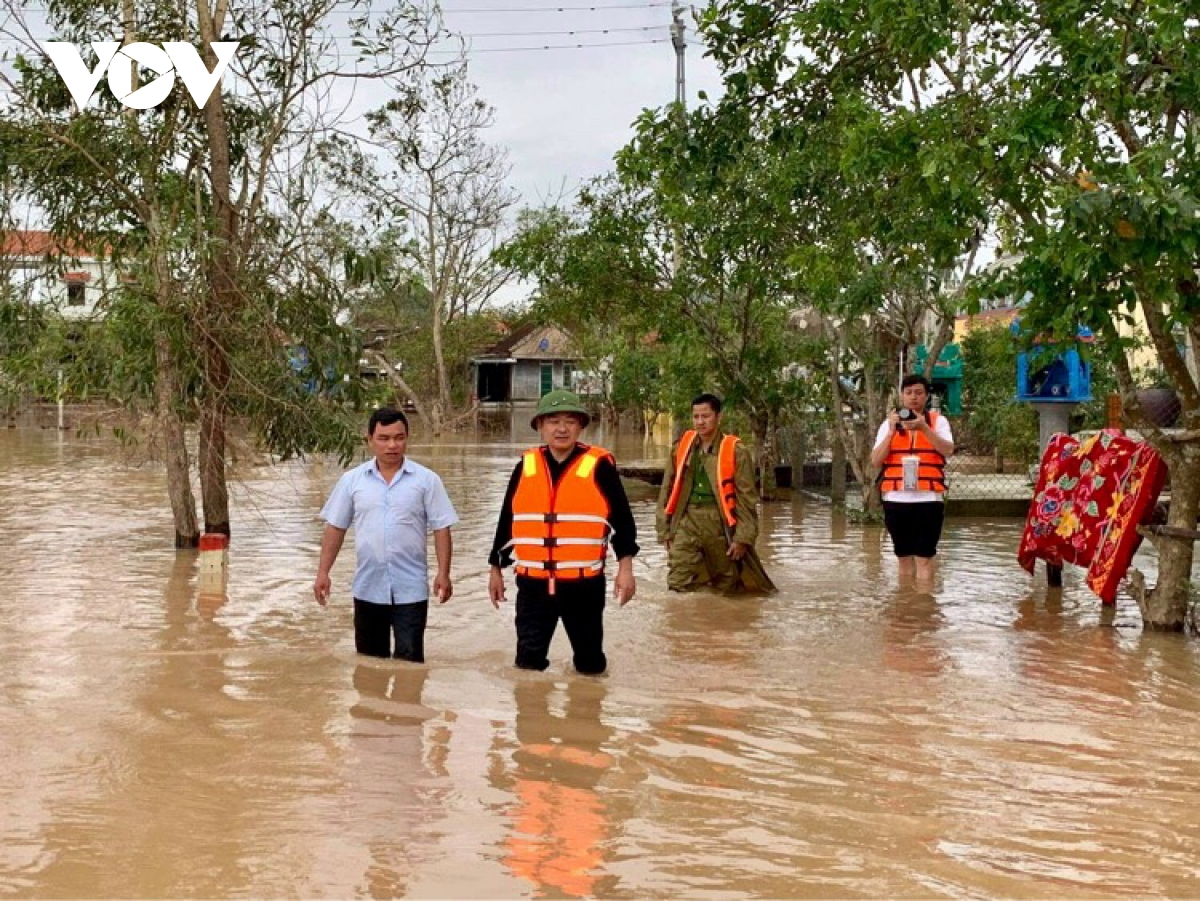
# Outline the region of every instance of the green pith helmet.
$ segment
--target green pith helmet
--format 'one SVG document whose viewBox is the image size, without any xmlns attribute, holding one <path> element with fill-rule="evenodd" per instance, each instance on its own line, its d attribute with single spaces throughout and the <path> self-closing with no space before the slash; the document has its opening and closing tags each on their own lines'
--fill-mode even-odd
<svg viewBox="0 0 1200 901">
<path fill-rule="evenodd" d="M 561 413 L 573 413 L 582 417 L 585 428 L 590 421 L 590 415 L 583 405 L 579 397 L 574 393 L 564 389 L 558 389 L 548 393 L 541 398 L 531 421 L 531 427 L 537 431 L 539 419 L 543 416 Z"/>
</svg>

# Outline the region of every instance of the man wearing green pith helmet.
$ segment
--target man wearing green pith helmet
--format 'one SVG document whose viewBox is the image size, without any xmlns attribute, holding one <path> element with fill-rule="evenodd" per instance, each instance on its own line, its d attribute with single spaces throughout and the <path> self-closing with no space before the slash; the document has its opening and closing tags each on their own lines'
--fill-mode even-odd
<svg viewBox="0 0 1200 901">
<path fill-rule="evenodd" d="M 496 608 L 506 598 L 502 568 L 513 564 L 516 574 L 516 667 L 544 671 L 549 665 L 548 650 L 560 618 L 573 648 L 575 668 L 582 674 L 598 675 L 608 668 L 603 648 L 603 611 L 606 600 L 605 562 L 610 542 L 618 565 L 614 586 L 616 601 L 623 607 L 637 591 L 631 563 L 638 550 L 633 516 L 611 452 L 578 442 L 591 417 L 577 395 L 565 390 L 553 390 L 542 398 L 530 423 L 544 443 L 525 452 L 513 471 L 501 510 L 490 557 L 489 597 Z"/>
</svg>

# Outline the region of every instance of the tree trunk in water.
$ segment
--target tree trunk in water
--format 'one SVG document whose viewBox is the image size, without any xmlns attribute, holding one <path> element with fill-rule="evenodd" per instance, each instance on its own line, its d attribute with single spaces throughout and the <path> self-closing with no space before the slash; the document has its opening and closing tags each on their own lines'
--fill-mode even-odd
<svg viewBox="0 0 1200 901">
<path fill-rule="evenodd" d="M 429 430 L 431 435 L 435 437 L 442 435 L 445 429 L 446 412 L 440 399 L 435 398 L 428 407 L 429 417 L 425 420 L 426 426 Z"/>
<path fill-rule="evenodd" d="M 228 346 L 224 342 L 241 301 L 236 274 L 237 211 L 232 201 L 230 139 L 222 92 L 219 88 L 212 93 L 204 107 L 205 126 L 210 154 L 210 178 L 215 226 L 215 240 L 208 251 L 209 302 L 200 314 L 202 357 L 206 382 L 201 402 L 201 423 L 199 453 L 201 490 L 206 532 L 231 535 L 225 465 L 227 397 L 231 376 Z M 210 44 L 223 27 L 224 3 L 210 11 L 206 0 L 198 0 L 197 7 L 204 61 L 211 71 L 217 64 Z"/>
<path fill-rule="evenodd" d="M 834 503 L 841 505 L 845 504 L 847 492 L 846 465 L 847 461 L 845 448 L 840 431 L 833 443 L 831 451 L 831 497 Z"/>
<path fill-rule="evenodd" d="M 192 489 L 189 456 L 184 425 L 177 406 L 181 396 L 181 388 L 178 362 L 166 333 L 160 329 L 155 336 L 155 412 L 163 442 L 163 457 L 167 472 L 167 488 L 174 521 L 176 548 L 198 547 L 200 532 Z M 148 224 L 152 240 L 150 260 L 153 300 L 160 310 L 165 311 L 170 308 L 178 287 L 171 278 L 169 264 L 161 243 L 157 219 Z"/>
<path fill-rule="evenodd" d="M 1142 610 L 1145 626 L 1150 629 L 1175 631 L 1183 629 L 1188 612 L 1195 544 L 1191 539 L 1160 536 L 1155 541 L 1159 556 L 1158 584 L 1147 594 Z M 1200 446 L 1185 445 L 1170 457 L 1171 497 L 1167 525 L 1189 530 L 1196 529 L 1197 517 L 1200 512 Z"/>
<path fill-rule="evenodd" d="M 844 400 L 840 383 L 842 350 L 840 345 L 837 354 L 830 358 L 830 381 L 833 439 L 831 450 L 831 499 L 835 504 L 844 505 L 846 498 L 846 473 L 847 449 L 850 443 L 849 430 L 843 414 Z"/>
<path fill-rule="evenodd" d="M 795 452 L 791 459 L 791 463 L 793 467 L 793 486 L 797 488 L 805 487 L 805 464 L 808 458 L 808 432 L 801 429 L 796 437 Z"/>
<path fill-rule="evenodd" d="M 223 398 L 210 389 L 211 393 L 206 393 L 202 402 L 198 451 L 202 500 L 206 533 L 231 534 L 225 464 L 225 415 Z"/>
<path fill-rule="evenodd" d="M 437 398 L 431 406 L 433 413 L 432 420 L 429 425 L 434 436 L 440 436 L 445 428 L 445 424 L 452 414 L 452 401 L 445 363 L 443 343 L 443 304 L 441 298 L 435 293 L 432 314 L 432 339 L 435 361 L 437 385 Z"/>
<path fill-rule="evenodd" d="M 873 449 L 874 433 L 870 426 L 865 423 L 859 423 L 855 425 L 858 438 L 858 442 L 863 480 L 860 485 L 864 510 L 870 513 L 876 514 L 882 511 L 882 501 L 877 478 L 877 470 L 871 466 L 870 456 Z"/>
<path fill-rule="evenodd" d="M 156 354 L 156 380 L 155 387 L 156 411 L 163 442 L 163 456 L 167 471 L 167 486 L 174 520 L 176 548 L 196 547 L 199 543 L 199 529 L 191 487 L 189 461 L 183 425 L 176 406 L 179 392 L 179 383 L 176 366 L 166 336 L 160 334 L 155 338 Z"/>
<path fill-rule="evenodd" d="M 775 455 L 774 450 L 773 431 L 770 415 L 765 416 L 754 416 L 753 427 L 756 443 L 756 467 L 758 475 L 759 494 L 762 500 L 773 500 L 775 495 L 774 466 Z"/>
</svg>

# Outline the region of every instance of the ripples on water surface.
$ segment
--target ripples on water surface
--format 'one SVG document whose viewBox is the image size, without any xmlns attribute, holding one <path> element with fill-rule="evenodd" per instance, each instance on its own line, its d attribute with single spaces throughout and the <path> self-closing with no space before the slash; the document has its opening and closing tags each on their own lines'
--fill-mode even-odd
<svg viewBox="0 0 1200 901">
<path fill-rule="evenodd" d="M 653 544 L 653 492 L 631 485 L 643 543 L 636 601 L 607 615 L 610 676 L 595 680 L 572 675 L 561 633 L 546 675 L 513 671 L 512 606 L 495 613 L 486 599 L 486 554 L 504 485 L 520 446 L 507 443 L 416 445 L 412 455 L 440 471 L 464 521 L 456 530 L 455 599 L 431 611 L 427 667 L 364 660 L 353 653 L 349 596 L 353 552 L 349 545 L 335 571 L 335 604 L 320 610 L 309 595 L 321 533 L 315 514 L 341 470 L 321 463 L 238 468 L 228 596 L 198 593 L 195 554 L 174 554 L 159 468 L 129 466 L 113 445 L 32 431 L 0 432 L 0 735 L 0 894 L 23 896 L 612 896 L 617 897 L 1200 896 L 1200 708 L 1196 642 L 1141 632 L 1130 600 L 1105 619 L 1075 571 L 1058 599 L 1014 564 L 1019 521 L 949 520 L 941 571 L 932 593 L 899 587 L 885 536 L 802 500 L 767 505 L 760 551 L 782 591 L 765 601 L 667 594 L 663 551 Z"/>
</svg>

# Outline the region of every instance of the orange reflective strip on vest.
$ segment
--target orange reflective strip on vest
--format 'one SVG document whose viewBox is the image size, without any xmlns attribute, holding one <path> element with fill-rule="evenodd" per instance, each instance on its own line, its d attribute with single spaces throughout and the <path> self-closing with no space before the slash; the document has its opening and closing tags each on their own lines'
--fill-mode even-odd
<svg viewBox="0 0 1200 901">
<path fill-rule="evenodd" d="M 514 550 L 515 571 L 520 575 L 551 580 L 572 580 L 600 574 L 603 570 L 611 528 L 608 522 L 609 504 L 595 481 L 595 469 L 600 460 L 612 457 L 607 450 L 586 446 L 584 452 L 574 459 L 555 486 L 540 447 L 523 454 L 522 473 L 512 500 L 513 521 L 511 546 Z"/>
<path fill-rule="evenodd" d="M 906 432 L 902 430 L 892 436 L 888 454 L 883 463 L 880 475 L 880 488 L 883 492 L 903 490 L 903 457 L 916 455 L 919 459 L 918 468 L 918 490 L 941 492 L 946 491 L 945 476 L 946 458 L 936 450 L 930 440 L 920 431 Z M 931 427 L 935 426 L 939 413 L 931 410 L 927 415 Z"/>
<path fill-rule="evenodd" d="M 726 524 L 731 529 L 736 526 L 736 465 L 735 461 L 736 449 L 739 439 L 733 436 L 724 436 L 718 454 L 718 473 L 720 482 L 718 494 L 720 508 Z"/>
<path fill-rule="evenodd" d="M 687 430 L 682 435 L 677 446 L 674 462 L 674 472 L 672 489 L 665 507 L 665 513 L 669 516 L 674 514 L 681 496 L 683 480 L 682 475 L 690 457 L 697 434 L 694 430 Z"/>
<path fill-rule="evenodd" d="M 736 527 L 736 448 L 740 440 L 736 436 L 724 435 L 718 451 L 718 484 L 716 488 L 719 509 L 726 524 L 731 528 Z M 664 511 L 668 517 L 673 515 L 682 496 L 683 476 L 691 457 L 698 436 L 694 430 L 686 430 L 681 437 L 675 452 L 673 483 Z"/>
</svg>

